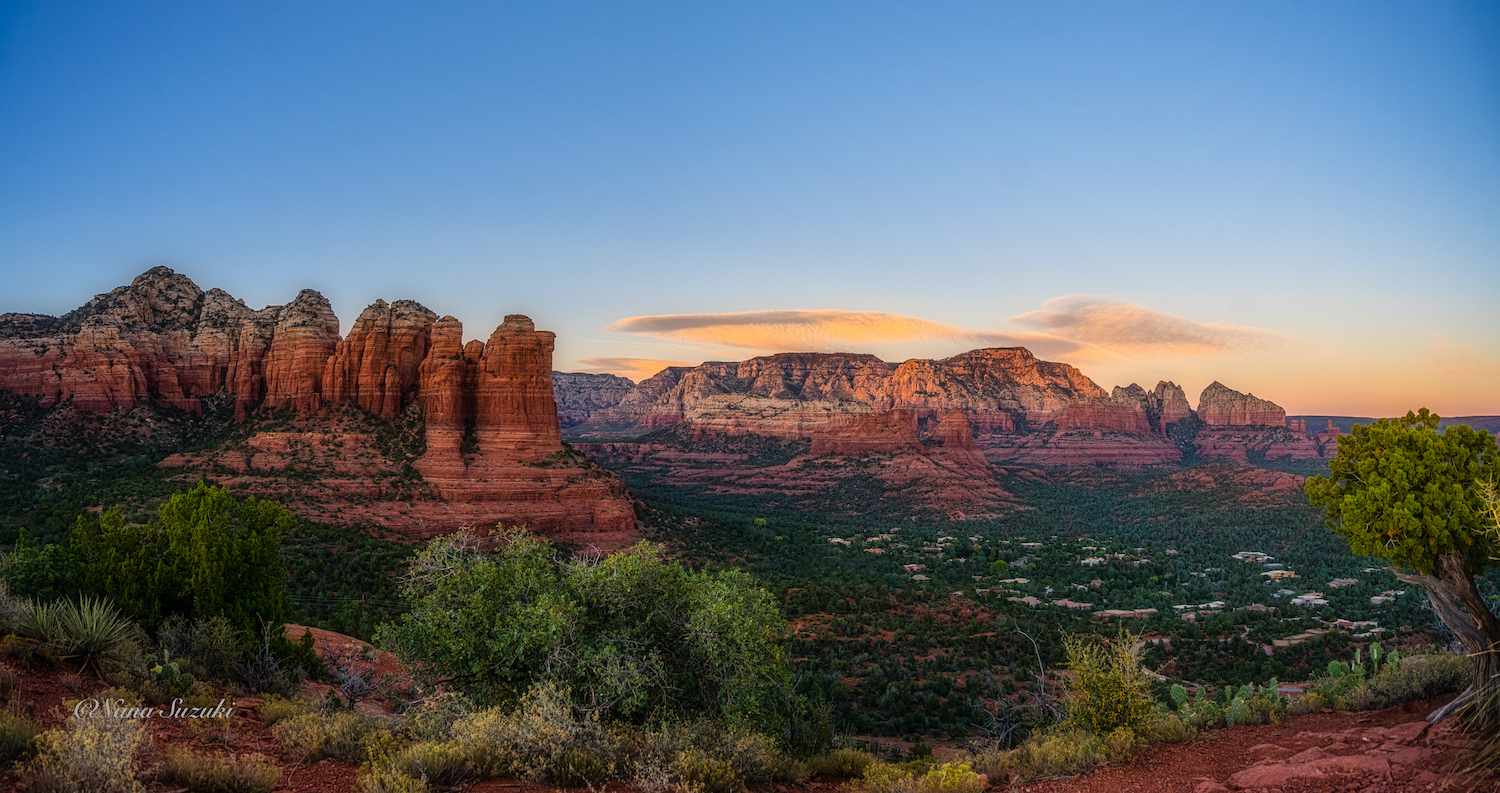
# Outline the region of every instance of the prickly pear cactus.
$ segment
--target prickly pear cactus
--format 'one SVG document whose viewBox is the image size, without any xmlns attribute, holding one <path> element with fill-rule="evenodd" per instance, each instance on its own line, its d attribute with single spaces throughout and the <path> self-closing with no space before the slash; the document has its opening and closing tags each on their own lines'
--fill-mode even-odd
<svg viewBox="0 0 1500 793">
<path fill-rule="evenodd" d="M 1169 693 L 1170 697 L 1174 703 L 1176 708 L 1180 710 L 1184 705 L 1187 699 L 1187 693 L 1184 687 L 1179 684 L 1175 684 L 1170 687 Z"/>
</svg>

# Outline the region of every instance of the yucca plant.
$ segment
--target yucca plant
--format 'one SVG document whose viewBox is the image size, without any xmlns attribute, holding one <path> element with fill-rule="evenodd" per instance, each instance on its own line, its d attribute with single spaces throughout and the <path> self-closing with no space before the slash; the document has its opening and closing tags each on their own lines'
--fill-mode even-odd
<svg viewBox="0 0 1500 793">
<path fill-rule="evenodd" d="M 16 626 L 17 632 L 22 635 L 49 643 L 55 642 L 59 636 L 61 603 L 41 603 L 29 601 Z"/>
<path fill-rule="evenodd" d="M 103 662 L 119 662 L 131 641 L 133 624 L 121 615 L 107 600 L 82 597 L 76 602 L 64 601 L 59 610 L 59 630 L 55 643 L 66 659 L 81 659 L 82 668 L 87 669 L 91 666 L 101 674 Z"/>
</svg>

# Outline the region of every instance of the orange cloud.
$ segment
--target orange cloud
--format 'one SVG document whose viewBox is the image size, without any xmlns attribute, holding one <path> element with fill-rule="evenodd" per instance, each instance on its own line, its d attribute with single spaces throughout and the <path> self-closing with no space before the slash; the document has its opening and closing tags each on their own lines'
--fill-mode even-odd
<svg viewBox="0 0 1500 793">
<path fill-rule="evenodd" d="M 1081 295 L 1069 295 L 1045 301 L 1043 308 L 1008 318 L 1007 321 L 1036 328 L 1042 331 L 1122 355 L 1138 354 L 1184 356 L 1206 356 L 1250 352 L 1295 343 L 1291 337 L 1257 328 L 1198 322 L 1136 304 L 1101 300 Z"/>
<path fill-rule="evenodd" d="M 584 367 L 575 371 L 593 374 L 614 374 L 637 382 L 646 379 L 671 366 L 697 366 L 696 362 L 673 361 L 639 358 L 617 357 L 590 357 L 580 359 L 576 362 Z"/>
<path fill-rule="evenodd" d="M 795 351 L 824 351 L 847 350 L 873 344 L 947 339 L 968 341 L 990 346 L 1024 346 L 1046 354 L 1060 354 L 1078 350 L 1081 345 L 1051 334 L 964 329 L 943 323 L 888 313 L 824 309 L 820 310 L 773 310 L 726 313 L 643 316 L 620 319 L 604 329 L 609 331 L 638 334 L 679 341 L 762 350 Z"/>
<path fill-rule="evenodd" d="M 978 346 L 1022 346 L 1041 356 L 1112 360 L 1143 355 L 1181 356 L 1210 356 L 1243 353 L 1300 342 L 1294 338 L 1257 328 L 1198 322 L 1135 304 L 1073 295 L 1051 299 L 1041 308 L 1006 320 L 1033 330 L 968 329 L 929 320 L 880 312 L 832 310 L 769 310 L 742 312 L 624 317 L 604 329 L 699 344 L 773 351 L 857 351 L 878 344 L 940 340 L 960 341 Z"/>
</svg>

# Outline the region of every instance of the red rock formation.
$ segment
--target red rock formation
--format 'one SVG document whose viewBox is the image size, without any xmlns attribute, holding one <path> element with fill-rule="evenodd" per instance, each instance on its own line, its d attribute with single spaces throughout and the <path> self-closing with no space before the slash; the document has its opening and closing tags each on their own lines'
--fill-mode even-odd
<svg viewBox="0 0 1500 793">
<path fill-rule="evenodd" d="M 862 414 L 843 424 L 813 433 L 811 455 L 816 456 L 833 453 L 839 454 L 882 453 L 904 451 L 926 452 L 926 448 L 919 442 L 914 429 L 915 419 L 911 410 L 899 409 L 882 412 Z"/>
<path fill-rule="evenodd" d="M 1154 414 L 1157 425 L 1164 434 L 1169 424 L 1193 416 L 1192 410 L 1181 387 L 1171 381 L 1159 381 L 1152 392 L 1148 404 L 1148 411 Z"/>
<path fill-rule="evenodd" d="M 199 398 L 222 390 L 237 350 L 238 326 L 254 313 L 218 289 L 204 294 L 189 279 L 161 266 L 139 276 L 129 285 L 98 296 L 83 307 L 61 318 L 10 314 L 0 316 L 0 389 L 39 398 L 43 407 L 70 400 L 80 410 L 103 414 L 116 407 L 129 409 L 153 397 L 160 404 L 192 411 L 201 409 Z"/>
<path fill-rule="evenodd" d="M 1216 381 L 1202 391 L 1197 411 L 1199 418 L 1207 426 L 1264 426 L 1283 427 L 1287 424 L 1285 411 L 1274 403 L 1232 390 Z"/>
<path fill-rule="evenodd" d="M 569 455 L 562 446 L 558 416 L 553 395 L 551 361 L 555 334 L 536 330 L 530 318 L 510 314 L 483 345 L 473 342 L 461 348 L 462 325 L 446 316 L 431 329 L 432 349 L 420 369 L 421 394 L 426 420 L 426 453 L 414 465 L 424 478 L 445 500 L 485 506 L 486 520 L 519 523 L 554 532 L 563 531 L 582 536 L 633 531 L 636 515 L 618 479 L 575 455 Z"/>
<path fill-rule="evenodd" d="M 411 301 L 377 302 L 363 312 L 345 340 L 327 299 L 307 289 L 289 304 L 253 311 L 220 290 L 202 292 L 192 281 L 165 268 L 157 268 L 62 318 L 21 315 L 0 316 L 0 388 L 39 398 L 45 407 L 70 400 L 75 408 L 99 414 L 147 403 L 200 411 L 201 398 L 225 392 L 234 398 L 236 418 L 244 420 L 260 407 L 293 409 L 306 426 L 295 435 L 296 448 L 315 452 L 311 458 L 289 452 L 291 441 L 258 432 L 245 448 L 170 457 L 165 467 L 222 466 L 230 470 L 319 471 L 319 482 L 336 481 L 323 471 L 348 468 L 347 483 L 322 488 L 324 499 L 298 508 L 336 517 L 349 508 L 348 498 L 381 499 L 393 516 L 405 485 L 375 485 L 370 477 L 392 474 L 367 432 L 337 433 L 322 426 L 340 419 L 328 409 L 349 401 L 387 420 L 395 419 L 410 400 L 420 399 L 427 421 L 427 454 L 416 462 L 440 496 L 469 506 L 446 505 L 441 512 L 455 519 L 518 522 L 559 533 L 633 532 L 636 520 L 619 480 L 562 447 L 551 374 L 552 333 L 536 331 L 528 317 L 511 315 L 485 343 L 462 344 L 462 326 L 450 317 L 436 323 L 434 313 Z M 271 478 L 257 486 L 278 486 L 283 497 L 310 489 Z"/>
<path fill-rule="evenodd" d="M 1076 429 L 1102 429 L 1146 435 L 1153 432 L 1147 415 L 1143 410 L 1133 406 L 1120 404 L 1110 399 L 1102 398 L 1086 398 L 1071 403 L 1054 419 L 1059 430 Z M 1031 414 L 1040 419 L 1045 414 Z"/>
<path fill-rule="evenodd" d="M 317 411 L 323 404 L 323 374 L 339 343 L 339 323 L 325 297 L 313 290 L 303 290 L 292 303 L 285 306 L 278 312 L 271 343 L 263 362 L 266 392 L 263 406 L 273 408 L 288 408 L 302 412 Z"/>
<path fill-rule="evenodd" d="M 538 452 L 544 455 L 561 449 L 561 437 L 557 410 L 552 388 L 551 361 L 556 335 L 547 331 L 536 331 L 531 320 L 523 315 L 509 315 L 490 337 L 476 370 L 475 393 L 475 422 L 482 446 L 516 452 Z"/>
<path fill-rule="evenodd" d="M 420 381 L 419 369 L 427 355 L 435 314 L 418 303 L 402 300 L 389 305 L 384 300 L 378 300 L 363 311 L 327 363 L 323 376 L 325 401 L 336 405 L 348 400 L 388 421 L 396 419 Z"/>
</svg>

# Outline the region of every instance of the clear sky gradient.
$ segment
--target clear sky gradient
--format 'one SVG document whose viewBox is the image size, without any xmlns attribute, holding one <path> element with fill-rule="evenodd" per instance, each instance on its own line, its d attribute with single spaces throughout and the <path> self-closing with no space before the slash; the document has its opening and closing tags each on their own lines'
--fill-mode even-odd
<svg viewBox="0 0 1500 793">
<path fill-rule="evenodd" d="M 291 3 L 0 2 L 0 310 L 59 314 L 161 262 L 260 307 L 315 287 L 330 298 L 345 327 L 373 299 L 416 299 L 484 339 L 506 313 L 526 313 L 559 336 L 556 368 L 644 375 L 667 362 L 735 360 L 785 349 L 854 350 L 898 360 L 1014 343 L 1077 365 L 1103 386 L 1174 379 L 1195 397 L 1214 378 L 1302 413 L 1387 415 L 1426 405 L 1446 415 L 1500 414 L 1500 7 L 1493 3 L 1040 3 Z"/>
</svg>

